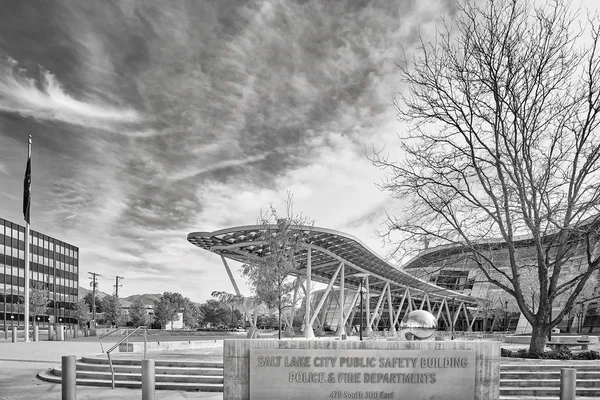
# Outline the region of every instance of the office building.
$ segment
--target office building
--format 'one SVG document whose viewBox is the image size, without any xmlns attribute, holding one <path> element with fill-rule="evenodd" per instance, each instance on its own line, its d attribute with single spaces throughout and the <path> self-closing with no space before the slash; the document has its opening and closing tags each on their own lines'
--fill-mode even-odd
<svg viewBox="0 0 600 400">
<path fill-rule="evenodd" d="M 30 298 L 33 290 L 38 290 L 44 292 L 48 296 L 47 311 L 41 315 L 30 314 L 31 321 L 43 324 L 49 322 L 64 323 L 68 324 L 76 322 L 75 315 L 75 306 L 78 300 L 79 264 L 79 251 L 77 247 L 36 231 L 30 229 L 30 287 L 35 288 L 30 291 Z M 25 264 L 25 227 L 21 225 L 0 218 L 0 326 L 24 326 Z"/>
</svg>

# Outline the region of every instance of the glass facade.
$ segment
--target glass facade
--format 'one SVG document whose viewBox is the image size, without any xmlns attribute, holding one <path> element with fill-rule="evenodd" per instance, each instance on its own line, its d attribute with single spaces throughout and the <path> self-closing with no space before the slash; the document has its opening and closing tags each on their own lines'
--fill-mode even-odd
<svg viewBox="0 0 600 400">
<path fill-rule="evenodd" d="M 69 323 L 76 322 L 74 312 L 78 299 L 79 255 L 79 248 L 74 246 L 30 229 L 30 287 L 34 285 L 48 290 L 49 298 L 46 314 L 38 317 L 40 323 L 48 322 L 50 316 L 54 316 L 56 322 Z M 25 265 L 25 227 L 0 218 L 0 324 L 17 326 L 24 325 Z"/>
</svg>

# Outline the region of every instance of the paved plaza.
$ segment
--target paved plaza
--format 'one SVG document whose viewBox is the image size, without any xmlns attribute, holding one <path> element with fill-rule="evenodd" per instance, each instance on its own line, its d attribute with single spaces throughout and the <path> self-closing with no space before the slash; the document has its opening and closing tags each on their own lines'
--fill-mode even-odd
<svg viewBox="0 0 600 400">
<path fill-rule="evenodd" d="M 56 400 L 61 399 L 61 385 L 45 382 L 37 378 L 36 373 L 60 364 L 62 355 L 74 355 L 78 357 L 102 352 L 97 338 L 82 338 L 62 342 L 50 341 L 31 342 L 27 343 L 23 342 L 12 343 L 10 339 L 6 340 L 2 335 L 0 341 L 0 400 Z M 77 386 L 77 399 L 119 400 L 132 399 L 141 399 L 141 390 L 135 389 L 115 388 L 117 389 L 83 386 Z M 163 400 L 188 399 L 223 400 L 223 393 L 192 392 L 161 390 L 156 393 L 156 398 Z"/>
<path fill-rule="evenodd" d="M 0 400 L 47 400 L 61 399 L 61 385 L 45 382 L 37 378 L 36 373 L 60 364 L 62 355 L 74 355 L 78 358 L 87 355 L 97 354 L 101 352 L 99 341 L 97 337 L 79 338 L 61 342 L 53 341 L 45 341 L 24 343 L 20 337 L 19 342 L 14 343 L 0 335 Z M 114 399 L 118 400 L 131 399 L 141 399 L 141 390 L 120 388 L 116 389 L 84 386 L 77 386 L 77 399 Z M 156 391 L 156 397 L 162 400 L 191 399 L 219 400 L 223 399 L 223 393 L 192 392 L 165 390 Z M 219 360 L 222 356 L 222 349 L 186 350 L 185 355 L 190 358 L 210 360 Z M 148 353 L 148 358 L 161 359 L 174 359 L 181 358 L 181 352 L 171 352 L 165 351 Z M 503 343 L 502 348 L 514 350 L 528 347 L 528 345 Z M 140 357 L 140 353 L 114 353 L 117 358 L 124 358 Z M 503 359 L 503 363 L 528 362 L 533 360 Z M 600 350 L 600 343 L 590 346 L 590 350 Z M 108 338 L 107 343 L 114 343 L 116 339 Z"/>
</svg>

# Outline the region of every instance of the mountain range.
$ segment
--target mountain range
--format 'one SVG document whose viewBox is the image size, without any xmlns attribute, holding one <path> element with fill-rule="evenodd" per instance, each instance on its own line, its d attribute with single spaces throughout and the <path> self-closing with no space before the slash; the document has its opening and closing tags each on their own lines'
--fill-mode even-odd
<svg viewBox="0 0 600 400">
<path fill-rule="evenodd" d="M 144 305 L 153 305 L 155 301 L 159 299 L 161 295 L 159 292 L 155 294 L 135 294 L 130 296 L 124 297 L 119 298 L 122 307 L 126 307 L 133 302 L 138 299 L 140 299 Z M 79 295 L 82 299 L 87 293 L 91 292 L 91 290 L 79 286 Z M 102 298 L 110 295 L 106 293 L 98 290 L 96 291 L 96 296 Z"/>
</svg>

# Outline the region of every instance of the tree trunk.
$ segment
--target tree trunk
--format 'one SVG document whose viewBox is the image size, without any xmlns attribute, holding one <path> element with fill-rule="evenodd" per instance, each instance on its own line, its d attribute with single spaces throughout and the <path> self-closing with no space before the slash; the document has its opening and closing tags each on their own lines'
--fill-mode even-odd
<svg viewBox="0 0 600 400">
<path fill-rule="evenodd" d="M 529 350 L 530 354 L 531 353 L 539 354 L 544 352 L 546 339 L 548 335 L 550 329 L 547 323 L 537 323 L 532 325 L 532 335 Z"/>
<path fill-rule="evenodd" d="M 278 339 L 281 340 L 281 293 L 279 293 L 278 304 Z"/>
</svg>

